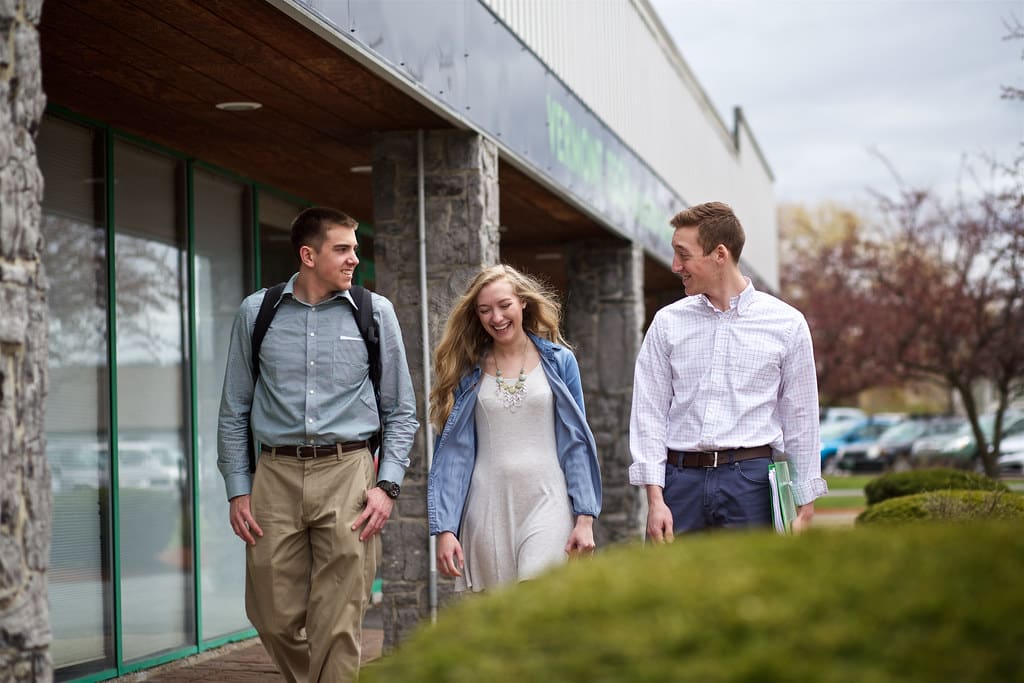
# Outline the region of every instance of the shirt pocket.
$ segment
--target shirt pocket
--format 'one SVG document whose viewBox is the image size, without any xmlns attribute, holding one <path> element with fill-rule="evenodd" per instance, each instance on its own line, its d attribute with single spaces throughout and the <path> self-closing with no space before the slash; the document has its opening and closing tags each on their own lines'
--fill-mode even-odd
<svg viewBox="0 0 1024 683">
<path fill-rule="evenodd" d="M 361 338 L 355 338 L 342 335 L 337 337 L 333 341 L 333 353 L 332 366 L 334 379 L 345 384 L 354 385 L 361 384 L 368 374 L 368 356 L 365 343 Z"/>
<path fill-rule="evenodd" d="M 737 382 L 742 387 L 755 389 L 773 386 L 779 382 L 781 375 L 781 354 L 770 348 L 747 348 L 736 354 L 733 365 L 737 372 Z"/>
</svg>

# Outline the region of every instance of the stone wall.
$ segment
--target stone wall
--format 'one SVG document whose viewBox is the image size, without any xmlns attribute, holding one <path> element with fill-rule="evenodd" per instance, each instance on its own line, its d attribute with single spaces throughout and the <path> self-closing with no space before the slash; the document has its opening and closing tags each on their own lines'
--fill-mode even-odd
<svg viewBox="0 0 1024 683">
<path fill-rule="evenodd" d="M 41 261 L 40 203 L 43 185 L 35 154 L 34 136 L 45 106 L 41 85 L 38 25 L 42 3 L 38 0 L 0 0 L 0 681 L 49 681 L 54 677 L 48 649 L 50 638 L 45 573 L 48 562 L 51 506 L 50 475 L 46 464 L 43 421 L 47 376 L 47 321 L 44 277 Z"/>
<path fill-rule="evenodd" d="M 596 439 L 602 472 L 603 506 L 601 517 L 595 527 L 595 538 L 599 548 L 613 542 L 633 540 L 641 537 L 645 526 L 642 490 L 628 483 L 628 468 L 631 462 L 628 434 L 632 395 L 634 360 L 639 352 L 644 314 L 643 283 L 643 255 L 640 246 L 610 240 L 581 242 L 570 246 L 568 263 L 569 283 L 565 303 L 566 335 L 575 346 L 580 367 L 588 420 Z"/>
<path fill-rule="evenodd" d="M 402 329 L 413 381 L 418 390 L 417 405 L 421 426 L 411 453 L 411 462 L 398 503 L 383 534 L 384 557 L 382 570 L 385 647 L 393 647 L 429 614 L 428 579 L 433 560 L 428 551 L 429 537 L 426 516 L 426 484 L 427 470 L 424 442 L 428 414 L 425 398 L 419 391 L 424 385 L 418 243 L 417 133 L 390 133 L 376 137 L 373 166 L 376 290 L 394 303 Z M 424 132 L 424 157 L 429 344 L 431 350 L 438 344 L 451 304 L 479 269 L 499 262 L 498 162 L 496 145 L 475 134 L 454 130 Z M 450 599 L 451 582 L 439 577 L 440 601 Z"/>
</svg>

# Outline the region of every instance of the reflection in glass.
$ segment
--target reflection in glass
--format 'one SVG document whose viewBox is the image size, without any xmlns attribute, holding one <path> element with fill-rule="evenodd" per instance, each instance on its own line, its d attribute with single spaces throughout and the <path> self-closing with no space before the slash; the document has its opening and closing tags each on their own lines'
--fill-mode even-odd
<svg viewBox="0 0 1024 683">
<path fill-rule="evenodd" d="M 145 658 L 194 643 L 194 600 L 192 571 L 191 494 L 188 460 L 187 291 L 187 259 L 182 168 L 176 161 L 118 140 L 113 151 L 116 182 L 115 213 L 115 262 L 119 499 L 122 641 L 124 662 Z"/>
<path fill-rule="evenodd" d="M 194 247 L 197 386 L 196 385 L 201 556 L 202 637 L 206 641 L 251 627 L 244 613 L 245 562 L 244 545 L 234 534 L 230 526 L 224 484 L 216 465 L 217 453 L 216 439 L 219 404 L 231 327 L 240 302 L 252 287 L 249 195 L 244 186 L 197 168 L 194 174 Z"/>
<path fill-rule="evenodd" d="M 268 193 L 261 193 L 259 205 L 260 231 L 260 264 L 261 286 L 268 287 L 288 279 L 298 270 L 298 259 L 294 252 L 290 239 L 290 228 L 292 221 L 303 207 L 299 204 L 287 201 Z"/>
<path fill-rule="evenodd" d="M 53 481 L 52 533 L 48 579 L 50 621 L 53 635 L 51 653 L 58 680 L 109 668 L 114 662 L 109 520 L 109 391 L 105 222 L 103 197 L 105 188 L 101 138 L 94 130 L 46 116 L 37 139 L 38 160 L 47 184 L 42 205 L 43 263 L 49 285 L 49 389 L 46 407 L 47 454 Z"/>
</svg>

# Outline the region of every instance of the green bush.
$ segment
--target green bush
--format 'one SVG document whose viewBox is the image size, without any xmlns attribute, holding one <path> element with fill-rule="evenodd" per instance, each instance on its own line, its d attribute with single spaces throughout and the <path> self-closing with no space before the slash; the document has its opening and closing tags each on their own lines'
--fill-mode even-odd
<svg viewBox="0 0 1024 683">
<path fill-rule="evenodd" d="M 901 523 L 913 521 L 961 521 L 981 519 L 1024 520 L 1024 497 L 1004 491 L 973 491 L 956 490 L 952 491 L 934 491 L 889 499 L 867 508 L 857 518 L 857 523 Z"/>
<path fill-rule="evenodd" d="M 935 468 L 891 473 L 880 476 L 865 485 L 864 489 L 868 505 L 872 505 L 892 498 L 937 490 L 1009 490 L 1003 483 L 981 474 L 946 468 Z"/>
<path fill-rule="evenodd" d="M 1024 669 L 1024 591 L 1017 590 L 1024 561 L 1024 534 L 1020 525 L 987 523 L 971 525 L 910 525 L 900 528 L 859 528 L 847 533 L 815 532 L 783 539 L 767 533 L 720 533 L 680 538 L 672 546 L 613 548 L 592 560 L 569 564 L 537 580 L 461 601 L 442 611 L 437 625 L 423 624 L 399 649 L 365 669 L 363 683 L 446 681 L 498 683 L 530 681 L 636 683 L 673 681 L 711 683 L 729 681 L 768 683 L 786 681 L 901 683 L 906 682 L 1020 680 Z"/>
</svg>

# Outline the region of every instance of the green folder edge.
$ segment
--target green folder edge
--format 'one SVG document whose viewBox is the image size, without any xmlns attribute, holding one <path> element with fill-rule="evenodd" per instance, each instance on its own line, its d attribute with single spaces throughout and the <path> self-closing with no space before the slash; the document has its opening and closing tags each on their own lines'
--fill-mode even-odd
<svg viewBox="0 0 1024 683">
<path fill-rule="evenodd" d="M 796 516 L 796 506 L 792 491 L 792 483 L 787 461 L 780 461 L 769 464 L 769 481 L 771 486 L 772 510 L 773 525 L 779 534 L 792 534 L 792 522 Z M 779 522 L 781 517 L 781 529 Z M 778 509 L 778 516 L 775 514 Z"/>
</svg>

